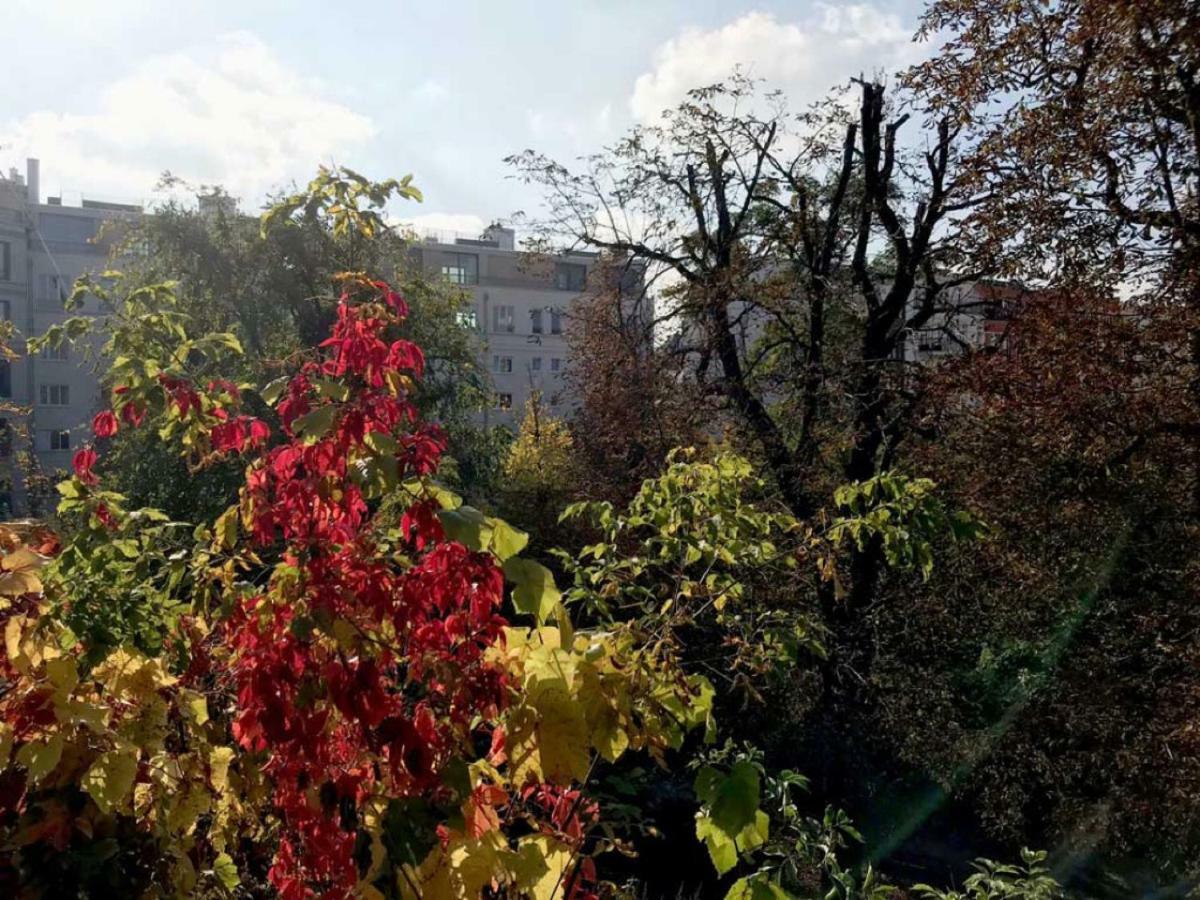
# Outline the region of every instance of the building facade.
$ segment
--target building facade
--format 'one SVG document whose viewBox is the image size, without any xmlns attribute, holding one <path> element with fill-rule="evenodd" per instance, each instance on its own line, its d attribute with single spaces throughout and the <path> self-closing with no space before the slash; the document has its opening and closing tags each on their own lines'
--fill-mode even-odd
<svg viewBox="0 0 1200 900">
<path fill-rule="evenodd" d="M 420 268 L 428 275 L 462 287 L 471 296 L 472 307 L 464 313 L 464 324 L 479 333 L 484 366 L 493 382 L 493 402 L 482 416 L 484 423 L 517 427 L 531 393 L 538 390 L 552 415 L 569 416 L 574 404 L 565 377 L 568 360 L 566 329 L 572 304 L 582 295 L 598 259 L 596 255 L 579 253 L 549 258 L 516 250 L 513 230 L 493 225 L 478 238 L 435 236 L 415 240 L 411 251 Z"/>
<path fill-rule="evenodd" d="M 907 330 L 902 347 L 903 359 L 907 362 L 928 363 L 986 347 L 996 347 L 1010 344 L 1009 328 L 1011 317 L 1023 299 L 1031 296 L 1029 291 L 1017 284 L 1006 282 L 975 281 L 950 289 L 939 300 L 939 310 L 919 328 Z M 919 298 L 913 298 L 909 315 L 916 314 Z"/>
<path fill-rule="evenodd" d="M 4 417 L 0 485 L 0 506 L 6 504 L 11 512 L 25 512 L 24 486 L 14 463 L 14 451 L 29 450 L 46 474 L 68 469 L 73 451 L 90 437 L 90 420 L 100 405 L 99 379 L 85 345 L 28 354 L 23 339 L 44 334 L 51 326 L 77 314 L 102 315 L 98 299 L 88 296 L 80 308 L 68 311 L 63 306 L 79 276 L 105 270 L 114 235 L 109 225 L 135 219 L 142 211 L 136 206 L 82 200 L 79 206 L 67 206 L 56 196 L 41 203 L 38 161 L 30 159 L 24 176 L 14 170 L 0 177 L 0 314 L 14 328 L 10 346 L 19 356 L 0 366 L 0 399 L 15 410 Z"/>
</svg>

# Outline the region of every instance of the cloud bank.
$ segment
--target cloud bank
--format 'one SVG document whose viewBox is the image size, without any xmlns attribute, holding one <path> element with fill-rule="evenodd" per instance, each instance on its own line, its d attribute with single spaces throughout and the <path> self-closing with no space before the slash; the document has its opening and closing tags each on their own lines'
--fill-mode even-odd
<svg viewBox="0 0 1200 900">
<path fill-rule="evenodd" d="M 912 42 L 912 31 L 896 17 L 868 4 L 838 5 L 818 4 L 812 17 L 800 22 L 781 22 L 772 14 L 754 11 L 712 31 L 690 28 L 659 46 L 654 54 L 652 69 L 637 78 L 629 105 L 634 119 L 645 124 L 657 120 L 663 110 L 675 106 L 690 89 L 720 81 L 739 67 L 752 76 L 766 79 L 770 87 L 784 90 L 794 110 L 810 103 L 853 76 L 883 74 L 902 68 L 924 55 L 925 50 Z"/>
<path fill-rule="evenodd" d="M 43 193 L 85 194 L 92 197 L 139 201 L 148 198 L 163 169 L 196 183 L 222 183 L 232 194 L 254 204 L 270 189 L 309 176 L 320 162 L 346 159 L 377 132 L 373 120 L 323 95 L 322 87 L 286 65 L 256 36 L 242 32 L 223 36 L 210 45 L 146 58 L 131 71 L 103 86 L 94 110 L 86 112 L 40 111 L 0 125 L 0 143 L 19 157 L 36 156 L 42 160 Z"/>
</svg>

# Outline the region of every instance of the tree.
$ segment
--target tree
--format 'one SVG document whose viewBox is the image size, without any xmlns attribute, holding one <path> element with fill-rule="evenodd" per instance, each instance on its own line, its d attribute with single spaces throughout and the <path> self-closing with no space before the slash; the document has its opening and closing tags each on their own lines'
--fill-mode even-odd
<svg viewBox="0 0 1200 900">
<path fill-rule="evenodd" d="M 544 188 L 546 203 L 545 237 L 631 259 L 646 267 L 648 281 L 664 280 L 656 321 L 679 329 L 671 348 L 699 396 L 714 402 L 764 466 L 789 509 L 802 521 L 815 516 L 841 482 L 867 483 L 895 465 L 899 446 L 910 436 L 915 383 L 908 375 L 900 352 L 907 335 L 945 309 L 949 290 L 976 278 L 988 260 L 962 258 L 958 222 L 980 199 L 973 182 L 959 176 L 958 126 L 950 115 L 935 119 L 926 132 L 928 150 L 907 152 L 899 137 L 910 116 L 892 113 L 883 84 L 859 81 L 857 115 L 834 101 L 796 118 L 786 112 L 778 95 L 761 96 L 754 82 L 737 76 L 726 83 L 693 91 L 657 125 L 636 128 L 610 151 L 588 158 L 577 172 L 530 150 L 510 160 L 524 178 Z M 822 710 L 826 746 L 858 745 L 845 733 L 864 707 L 861 690 L 876 644 L 864 616 L 878 595 L 885 548 L 874 538 L 852 547 L 842 593 L 822 587 L 823 622 L 829 630 Z M 841 780 L 853 767 L 828 753 L 818 755 L 831 767 L 825 780 Z"/>
<path fill-rule="evenodd" d="M 932 776 L 934 794 L 968 803 L 992 835 L 1073 853 L 1085 833 L 1089 859 L 1078 864 L 1076 876 L 1084 886 L 1095 885 L 1106 868 L 1116 868 L 1141 885 L 1166 884 L 1194 873 L 1193 797 L 1199 786 L 1188 735 L 1195 716 L 1195 537 L 1188 479 L 1179 477 L 1178 459 L 1186 457 L 1187 437 L 1156 431 L 1187 412 L 1189 369 L 1186 356 L 1168 352 L 1160 321 L 1104 298 L 1061 291 L 1034 295 L 1015 310 L 1005 346 L 964 356 L 932 373 L 919 438 L 910 449 L 908 464 L 938 480 L 951 502 L 975 509 L 989 523 L 989 537 L 959 556 L 951 548 L 927 584 L 899 586 L 871 615 L 875 634 L 904 633 L 904 641 L 882 641 L 873 679 L 877 730 L 904 760 Z"/>
<path fill-rule="evenodd" d="M 97 440 L 145 426 L 196 467 L 234 457 L 243 462 L 243 481 L 230 507 L 212 522 L 188 528 L 153 509 L 135 509 L 98 474 L 95 447 L 79 448 L 70 478 L 59 485 L 61 518 L 73 527 L 59 551 L 52 541 L 29 546 L 7 529 L 0 531 L 0 618 L 6 636 L 0 656 L 0 883 L 28 896 L 136 894 L 226 896 L 237 889 L 299 897 L 477 897 L 490 890 L 526 897 L 595 897 L 597 855 L 614 845 L 586 788 L 595 767 L 639 751 L 660 762 L 694 728 L 710 725 L 711 685 L 684 672 L 628 628 L 574 631 L 547 570 L 521 555 L 527 535 L 466 505 L 434 478 L 446 443 L 438 425 L 420 420 L 414 397 L 426 363 L 419 347 L 398 334 L 407 303 L 386 282 L 345 273 L 329 337 L 294 361 L 294 371 L 266 386 L 214 377 L 212 369 L 235 370 L 244 348 L 232 331 L 199 333 L 172 285 L 80 284 L 108 303 L 109 405 L 92 422 Z M 340 207 L 318 192 L 337 230 L 366 227 L 354 199 Z M 34 349 L 91 331 L 94 319 L 76 316 L 39 339 Z"/>
<path fill-rule="evenodd" d="M 562 528 L 557 524 L 559 516 L 578 489 L 572 434 L 565 422 L 553 417 L 542 401 L 540 392 L 534 391 L 528 401 L 522 422 L 504 460 L 502 486 L 499 492 L 499 508 L 504 517 L 529 531 L 535 548 L 543 553 L 551 547 L 571 543 L 563 540 Z"/>
<path fill-rule="evenodd" d="M 985 0 L 939 0 L 928 5 L 921 34 L 946 39 L 939 53 L 907 76 L 929 110 L 962 123 L 964 138 L 972 146 L 970 178 L 988 199 L 974 210 L 968 230 L 1011 271 L 1067 290 L 1076 285 L 1104 297 L 1129 296 L 1144 315 L 1177 322 L 1191 370 L 1191 409 L 1184 418 L 1157 424 L 1146 433 L 1147 440 L 1183 433 L 1191 435 L 1191 489 L 1200 505 L 1200 200 L 1200 16 L 1193 3 L 1164 0 L 1131 3 L 1124 0 L 1001 3 Z"/>
<path fill-rule="evenodd" d="M 672 449 L 701 444 L 704 423 L 703 404 L 675 354 L 656 340 L 651 288 L 629 260 L 606 259 L 595 268 L 587 290 L 573 306 L 566 328 L 570 353 L 566 378 L 578 403 L 570 421 L 574 445 L 581 460 L 575 471 L 582 496 L 622 503 L 630 499 L 644 480 L 661 472 Z"/>
<path fill-rule="evenodd" d="M 391 196 L 416 196 L 408 182 L 371 182 L 348 170 L 323 170 L 307 188 L 312 195 L 361 202 L 363 231 L 334 232 L 334 221 L 317 206 L 286 204 L 263 226 L 253 217 L 235 213 L 232 201 L 217 188 L 197 210 L 173 201 L 141 220 L 116 252 L 128 280 L 146 285 L 172 279 L 198 329 L 233 331 L 241 337 L 248 352 L 235 363 L 241 371 L 222 373 L 229 378 L 271 378 L 288 369 L 291 359 L 325 338 L 337 305 L 333 277 L 340 272 L 367 269 L 383 273 L 409 298 L 411 313 L 401 327 L 405 336 L 427 349 L 428 375 L 417 388 L 417 402 L 422 414 L 441 423 L 451 438 L 459 485 L 473 495 L 490 492 L 504 446 L 497 434 L 477 426 L 473 417 L 488 397 L 486 376 L 478 365 L 478 348 L 471 332 L 459 325 L 458 315 L 470 300 L 458 287 L 430 280 L 410 263 L 403 234 L 383 222 L 382 211 Z M 178 518 L 201 520 L 221 512 L 213 506 L 239 481 L 240 469 L 219 466 L 193 476 L 147 432 L 122 433 L 105 451 L 104 468 L 121 476 L 120 487 L 136 503 L 162 508 Z"/>
</svg>

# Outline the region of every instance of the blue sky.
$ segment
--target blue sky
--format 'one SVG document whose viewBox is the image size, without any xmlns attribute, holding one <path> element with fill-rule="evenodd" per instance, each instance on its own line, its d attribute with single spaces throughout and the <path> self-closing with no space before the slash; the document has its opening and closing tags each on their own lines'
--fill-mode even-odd
<svg viewBox="0 0 1200 900">
<path fill-rule="evenodd" d="M 472 230 L 485 221 L 536 209 L 537 195 L 508 178 L 502 157 L 530 146 L 564 159 L 597 149 L 637 122 L 650 120 L 691 86 L 717 80 L 739 63 L 784 90 L 798 106 L 852 75 L 893 70 L 927 52 L 910 41 L 921 5 L 915 0 L 862 2 L 697 2 L 609 0 L 416 3 L 405 0 L 345 0 L 341 3 L 271 0 L 8 0 L 7 20 L 21 39 L 5 46 L 5 105 L 0 110 L 0 165 L 22 167 L 26 154 L 41 158 L 43 194 L 146 201 L 164 168 L 193 182 L 224 184 L 250 208 L 271 188 L 308 177 L 320 162 L 341 161 L 376 177 L 412 172 L 427 196 L 424 205 L 396 212 L 425 226 Z"/>
</svg>

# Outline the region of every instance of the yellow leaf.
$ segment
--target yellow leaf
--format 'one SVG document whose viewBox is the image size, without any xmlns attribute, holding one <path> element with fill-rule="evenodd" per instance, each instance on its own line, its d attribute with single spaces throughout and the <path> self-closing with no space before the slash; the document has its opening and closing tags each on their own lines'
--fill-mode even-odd
<svg viewBox="0 0 1200 900">
<path fill-rule="evenodd" d="M 149 697 L 158 690 L 175 684 L 178 680 L 167 673 L 158 659 L 149 659 L 135 651 L 119 649 L 108 656 L 92 673 L 93 679 L 103 685 L 106 691 L 124 699 L 138 700 Z"/>
<path fill-rule="evenodd" d="M 587 779 L 589 764 L 587 725 L 581 707 L 563 685 L 539 683 L 538 689 L 530 696 L 538 714 L 538 723 L 536 727 L 537 750 L 543 779 L 553 783 L 562 784 Z"/>
<path fill-rule="evenodd" d="M 56 734 L 46 740 L 27 743 L 17 752 L 16 759 L 17 764 L 27 769 L 29 781 L 35 784 L 53 771 L 61 759 L 63 748 L 63 739 L 61 734 Z"/>
<path fill-rule="evenodd" d="M 529 894 L 536 900 L 552 900 L 563 896 L 573 860 L 573 854 L 567 846 L 544 835 L 525 838 L 521 843 L 521 849 L 531 846 L 536 848 L 538 856 L 546 868 L 534 883 L 528 886 Z"/>
<path fill-rule="evenodd" d="M 97 734 L 103 733 L 107 728 L 110 710 L 103 706 L 87 701 L 73 698 L 60 705 L 56 710 L 59 720 L 65 724 L 82 724 Z"/>
<path fill-rule="evenodd" d="M 56 699 L 60 702 L 64 702 L 77 685 L 79 680 L 76 664 L 73 658 L 67 657 L 62 657 L 46 661 L 45 670 L 47 679 L 55 689 Z"/>
<path fill-rule="evenodd" d="M 136 750 L 129 748 L 102 753 L 84 775 L 80 783 L 82 788 L 90 795 L 100 810 L 107 815 L 111 815 L 124 805 L 131 792 L 138 767 L 138 755 Z"/>
<path fill-rule="evenodd" d="M 42 584 L 36 572 L 45 565 L 45 560 L 28 548 L 22 548 L 0 559 L 0 595 L 11 596 L 18 596 L 28 593 L 41 593 Z"/>
<path fill-rule="evenodd" d="M 187 691 L 183 699 L 183 706 L 188 716 L 195 725 L 200 726 L 204 725 L 209 719 L 206 698 L 199 694 L 189 691 Z"/>
<path fill-rule="evenodd" d="M 212 798 L 206 790 L 193 782 L 188 782 L 171 796 L 165 824 L 169 831 L 184 834 L 189 833 L 195 828 L 198 818 L 209 810 Z"/>
<path fill-rule="evenodd" d="M 224 793 L 228 788 L 228 776 L 230 764 L 234 756 L 234 750 L 229 747 L 214 747 L 209 756 L 209 782 L 216 791 Z"/>
<path fill-rule="evenodd" d="M 150 752 L 160 749 L 164 744 L 169 730 L 168 723 L 169 708 L 166 702 L 156 694 L 141 698 L 134 715 L 128 717 L 119 724 L 118 732 L 128 743 L 145 749 Z"/>
<path fill-rule="evenodd" d="M 15 616 L 8 620 L 5 627 L 5 643 L 8 660 L 15 662 L 21 655 L 21 645 L 23 617 Z"/>
<path fill-rule="evenodd" d="M 626 706 L 628 701 L 627 684 L 623 678 L 616 678 L 606 683 L 593 666 L 585 666 L 581 671 L 579 693 L 589 730 L 590 744 L 607 760 L 614 763 L 629 747 L 629 735 L 622 726 L 622 707 Z"/>
<path fill-rule="evenodd" d="M 339 646 L 348 651 L 353 651 L 358 647 L 359 639 L 359 635 L 352 623 L 347 620 L 342 618 L 338 618 L 333 621 L 332 626 L 333 635 Z"/>
<path fill-rule="evenodd" d="M 5 645 L 9 661 L 21 674 L 28 674 L 42 662 L 43 656 L 33 641 L 27 638 L 25 633 L 26 627 L 30 625 L 30 620 L 23 616 L 15 616 L 9 619 L 5 627 Z"/>
<path fill-rule="evenodd" d="M 218 517 L 214 525 L 214 531 L 213 550 L 232 550 L 236 543 L 238 533 L 239 509 L 237 505 L 233 505 Z"/>
<path fill-rule="evenodd" d="M 12 725 L 6 722 L 0 721 L 0 770 L 3 770 L 8 764 L 14 740 L 14 734 Z"/>
</svg>

